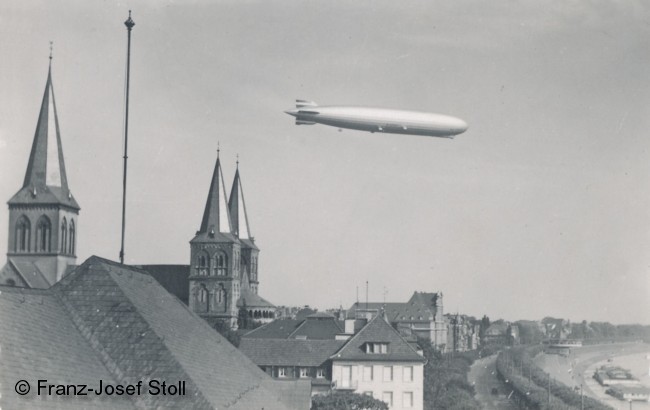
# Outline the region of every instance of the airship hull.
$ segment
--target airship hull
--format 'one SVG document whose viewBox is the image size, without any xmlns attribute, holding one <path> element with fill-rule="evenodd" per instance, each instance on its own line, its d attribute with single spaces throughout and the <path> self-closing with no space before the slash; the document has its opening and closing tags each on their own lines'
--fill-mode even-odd
<svg viewBox="0 0 650 410">
<path fill-rule="evenodd" d="M 296 125 L 303 125 L 321 124 L 335 127 L 372 132 L 418 135 L 450 138 L 467 130 L 467 124 L 462 120 L 451 116 L 415 111 L 396 110 L 381 108 L 346 106 L 318 106 L 313 103 L 298 100 L 297 109 L 285 111 L 296 118 Z"/>
</svg>

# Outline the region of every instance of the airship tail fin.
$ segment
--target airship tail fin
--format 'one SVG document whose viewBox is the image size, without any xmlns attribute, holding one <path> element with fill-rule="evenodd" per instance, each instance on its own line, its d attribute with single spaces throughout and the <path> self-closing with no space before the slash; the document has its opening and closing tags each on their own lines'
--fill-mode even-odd
<svg viewBox="0 0 650 410">
<path fill-rule="evenodd" d="M 296 125 L 314 125 L 315 123 L 316 122 L 310 121 L 300 120 L 296 119 L 295 124 Z"/>
<path fill-rule="evenodd" d="M 310 107 L 317 107 L 317 104 L 314 102 L 313 101 L 301 100 L 297 99 L 299 100 L 296 100 L 296 108 L 301 109 L 299 108 Z"/>
</svg>

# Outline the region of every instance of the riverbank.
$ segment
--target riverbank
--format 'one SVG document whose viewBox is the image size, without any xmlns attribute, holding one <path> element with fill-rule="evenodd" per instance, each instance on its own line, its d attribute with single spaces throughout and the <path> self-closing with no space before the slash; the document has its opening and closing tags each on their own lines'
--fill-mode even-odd
<svg viewBox="0 0 650 410">
<path fill-rule="evenodd" d="M 641 343 L 623 343 L 608 345 L 595 345 L 571 349 L 571 353 L 567 357 L 555 355 L 541 354 L 535 358 L 535 364 L 552 375 L 550 376 L 568 386 L 580 388 L 582 383 L 584 394 L 601 401 L 619 410 L 629 410 L 629 404 L 605 394 L 606 389 L 592 378 L 594 371 L 604 364 L 620 366 L 630 370 L 634 377 L 638 378 L 643 385 L 650 386 L 650 378 L 648 374 L 649 360 L 645 358 L 650 352 L 650 345 Z M 650 409 L 650 403 L 644 402 L 633 402 L 632 409 Z"/>
</svg>

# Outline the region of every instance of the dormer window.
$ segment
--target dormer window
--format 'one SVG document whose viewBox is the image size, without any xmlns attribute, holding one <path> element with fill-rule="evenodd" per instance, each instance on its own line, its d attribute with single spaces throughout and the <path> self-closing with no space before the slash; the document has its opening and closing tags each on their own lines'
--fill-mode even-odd
<svg viewBox="0 0 650 410">
<path fill-rule="evenodd" d="M 365 344 L 366 350 L 365 348 L 366 353 L 371 354 L 384 354 L 388 353 L 388 343 L 384 342 L 368 342 Z"/>
</svg>

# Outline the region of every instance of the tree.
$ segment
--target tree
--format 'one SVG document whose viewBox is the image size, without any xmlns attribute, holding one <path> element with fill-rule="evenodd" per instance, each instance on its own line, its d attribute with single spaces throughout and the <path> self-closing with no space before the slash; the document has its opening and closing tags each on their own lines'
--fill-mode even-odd
<svg viewBox="0 0 650 410">
<path fill-rule="evenodd" d="M 483 343 L 485 332 L 490 326 L 490 320 L 488 316 L 484 315 L 481 320 L 480 322 L 479 331 L 479 337 L 482 343 Z"/>
<path fill-rule="evenodd" d="M 335 392 L 327 395 L 317 395 L 312 398 L 312 410 L 388 410 L 388 405 L 383 401 L 376 399 L 369 395 L 365 395 L 354 393 Z"/>
<path fill-rule="evenodd" d="M 236 347 L 238 347 L 240 342 L 241 337 L 237 332 L 232 330 L 230 326 L 226 321 L 218 320 L 213 325 L 214 329 L 218 332 L 224 337 L 232 344 Z"/>
</svg>

